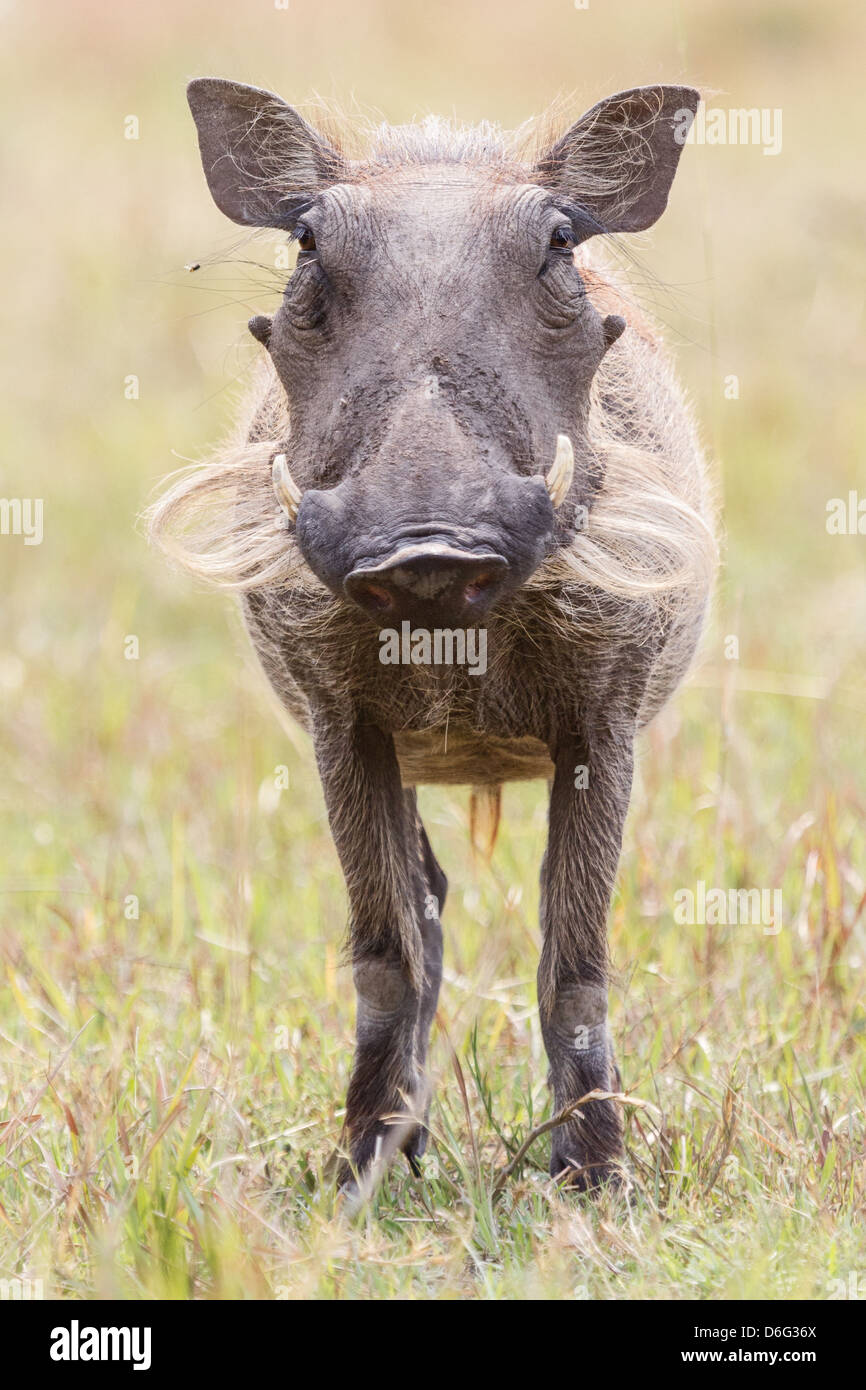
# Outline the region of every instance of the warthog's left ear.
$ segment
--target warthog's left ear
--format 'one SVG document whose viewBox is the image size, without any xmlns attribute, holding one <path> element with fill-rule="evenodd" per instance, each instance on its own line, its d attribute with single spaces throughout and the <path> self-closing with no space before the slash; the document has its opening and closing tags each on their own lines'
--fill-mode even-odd
<svg viewBox="0 0 866 1390">
<path fill-rule="evenodd" d="M 636 232 L 652 226 L 664 211 L 679 158 L 698 106 L 701 94 L 689 87 L 659 85 L 628 90 L 601 101 L 582 116 L 539 161 L 536 171 L 537 179 L 587 210 L 605 232 Z"/>
<path fill-rule="evenodd" d="M 299 214 L 321 189 L 341 179 L 343 164 L 340 155 L 281 98 L 265 90 L 217 78 L 199 78 L 188 83 L 187 96 L 197 130 L 204 171 L 215 203 L 226 216 L 241 224 L 294 230 Z"/>
</svg>

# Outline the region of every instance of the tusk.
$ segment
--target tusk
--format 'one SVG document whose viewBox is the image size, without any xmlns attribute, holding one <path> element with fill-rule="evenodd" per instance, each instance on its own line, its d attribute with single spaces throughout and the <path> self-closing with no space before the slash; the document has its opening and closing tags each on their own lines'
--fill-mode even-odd
<svg viewBox="0 0 866 1390">
<path fill-rule="evenodd" d="M 274 457 L 272 467 L 272 477 L 274 492 L 280 507 L 287 517 L 291 524 L 296 520 L 302 497 L 302 494 L 293 479 L 287 465 L 286 455 L 281 453 Z"/>
<path fill-rule="evenodd" d="M 569 436 L 558 433 L 554 462 L 546 477 L 545 482 L 553 507 L 557 508 L 562 504 L 572 485 L 574 470 L 574 458 L 573 449 Z"/>
</svg>

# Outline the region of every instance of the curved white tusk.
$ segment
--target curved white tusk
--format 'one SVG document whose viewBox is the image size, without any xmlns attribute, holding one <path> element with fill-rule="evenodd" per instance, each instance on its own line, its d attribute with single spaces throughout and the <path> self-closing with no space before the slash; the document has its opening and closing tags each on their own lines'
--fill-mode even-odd
<svg viewBox="0 0 866 1390">
<path fill-rule="evenodd" d="M 561 505 L 571 488 L 574 472 L 574 458 L 573 449 L 569 436 L 558 433 L 554 462 L 546 477 L 545 482 L 553 507 L 557 508 Z"/>
<path fill-rule="evenodd" d="M 274 491 L 278 504 L 291 524 L 296 520 L 302 497 L 302 493 L 294 481 L 288 468 L 286 455 L 282 453 L 274 457 L 272 467 L 272 478 Z"/>
</svg>

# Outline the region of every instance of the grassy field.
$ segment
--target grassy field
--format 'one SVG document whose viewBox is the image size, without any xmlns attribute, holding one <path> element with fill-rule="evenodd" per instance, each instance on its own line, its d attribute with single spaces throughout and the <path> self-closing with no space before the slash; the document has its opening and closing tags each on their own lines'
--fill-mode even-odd
<svg viewBox="0 0 866 1390">
<path fill-rule="evenodd" d="M 84 0 L 66 6 L 5 4 L 0 15 L 3 119 L 2 496 L 44 499 L 43 544 L 1 535 L 0 696 L 0 1279 L 40 1278 L 48 1297 L 829 1298 L 855 1276 L 866 1293 L 866 1013 L 861 986 L 866 965 L 866 536 L 827 534 L 826 501 L 866 487 L 862 246 L 866 232 L 858 93 L 866 25 L 856 4 L 721 0 L 648 7 L 637 1 L 443 4 L 340 0 L 321 6 L 161 1 L 141 8 Z M 221 435 L 255 348 L 243 324 L 275 304 L 274 237 L 244 246 L 209 202 L 183 97 L 184 79 L 207 71 L 276 88 L 293 101 L 319 94 L 403 120 L 431 109 L 514 124 L 566 93 L 576 114 L 607 91 L 664 78 L 698 81 L 713 106 L 781 109 L 783 148 L 696 145 L 686 150 L 668 216 L 637 248 L 636 295 L 661 320 L 691 388 L 725 490 L 726 558 L 713 621 L 694 677 L 644 740 L 612 921 L 612 1028 L 631 1104 L 625 1114 L 635 1198 L 586 1204 L 551 1189 L 544 1138 L 498 1191 L 496 1174 L 549 1109 L 535 991 L 538 874 L 546 812 L 543 786 L 506 789 L 504 827 L 490 868 L 471 864 L 464 793 L 423 792 L 424 818 L 452 885 L 445 917 L 446 974 L 432 1048 L 432 1139 L 419 1181 L 400 1165 L 354 1221 L 336 1207 L 324 1166 L 339 1137 L 353 1036 L 353 990 L 340 954 L 346 902 L 307 740 L 282 726 L 246 652 L 235 612 L 149 555 L 135 522 L 159 477 Z M 675 894 L 697 884 L 781 890 L 782 929 L 677 924 Z"/>
</svg>

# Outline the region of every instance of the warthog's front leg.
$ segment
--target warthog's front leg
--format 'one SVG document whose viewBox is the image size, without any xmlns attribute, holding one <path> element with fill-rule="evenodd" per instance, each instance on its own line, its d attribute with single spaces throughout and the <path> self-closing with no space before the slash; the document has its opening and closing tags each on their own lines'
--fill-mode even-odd
<svg viewBox="0 0 866 1390">
<path fill-rule="evenodd" d="M 435 856 L 417 810 L 416 794 L 408 790 L 405 794 L 409 813 L 414 819 L 418 849 L 424 880 L 424 898 L 421 917 L 421 926 L 424 954 L 424 975 L 416 1024 L 416 1057 L 418 1065 L 423 1068 L 426 1062 L 430 1032 L 437 1005 L 442 975 L 443 940 L 440 920 L 447 893 L 447 879 Z M 427 1129 L 419 1129 L 409 1159 L 424 1152 L 427 1140 Z"/>
<path fill-rule="evenodd" d="M 403 790 L 392 738 L 357 718 L 326 721 L 316 737 L 316 751 L 333 835 L 345 876 L 350 907 L 350 945 L 357 999 L 357 1049 L 347 1097 L 346 1125 L 353 1168 L 362 1173 L 378 1155 L 385 1159 L 399 1147 L 412 1159 L 423 1150 L 424 1133 L 417 1122 L 426 1109 L 426 1084 L 423 1073 L 429 1027 L 436 1005 L 441 971 L 441 930 L 438 918 L 444 879 L 431 884 L 435 862 L 417 817 L 414 795 Z M 339 1181 L 350 1182 L 351 1168 L 343 1164 Z"/>
<path fill-rule="evenodd" d="M 603 731 L 561 739 L 555 751 L 555 776 L 551 793 L 548 846 L 542 871 L 542 925 L 544 941 L 539 973 L 539 997 L 543 1037 L 549 1060 L 555 1111 L 559 1110 L 593 1090 L 619 1090 L 619 1079 L 607 1027 L 607 961 L 606 920 L 620 852 L 623 826 L 630 793 L 633 762 L 633 729 L 630 723 L 612 728 L 607 720 Z M 571 1185 L 586 1190 L 614 1176 L 622 1144 L 621 1122 L 615 1102 L 596 1099 L 579 1108 L 582 1116 L 553 1130 L 550 1174 L 565 1175 Z"/>
</svg>

